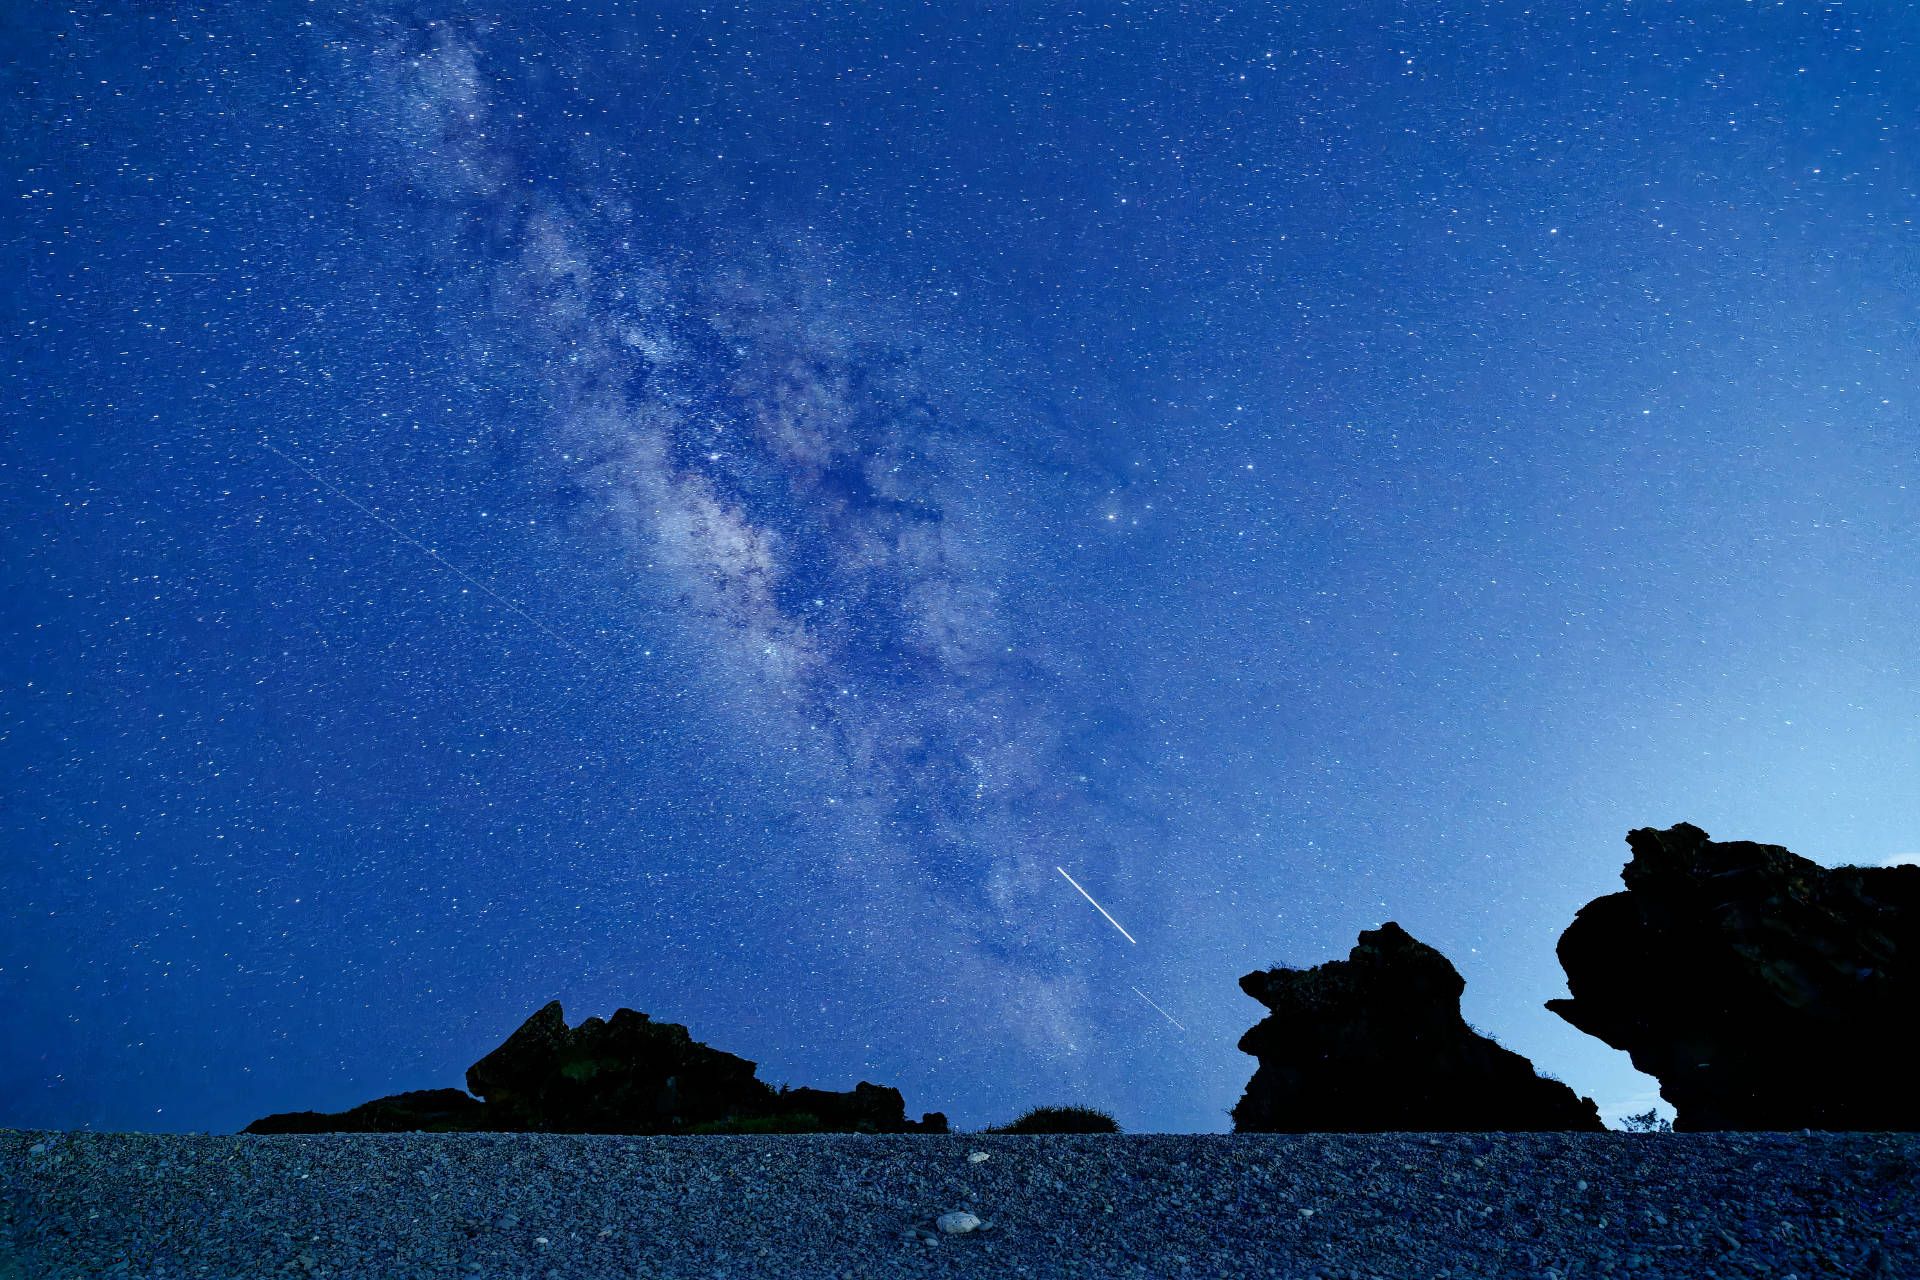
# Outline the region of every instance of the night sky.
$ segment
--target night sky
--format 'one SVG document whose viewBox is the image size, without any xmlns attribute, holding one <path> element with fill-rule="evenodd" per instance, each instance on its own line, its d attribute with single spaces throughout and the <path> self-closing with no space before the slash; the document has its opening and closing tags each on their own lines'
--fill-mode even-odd
<svg viewBox="0 0 1920 1280">
<path fill-rule="evenodd" d="M 1256 1064 L 1233 1045 L 1264 1012 L 1235 985 L 1247 970 L 1343 957 L 1358 930 L 1395 919 L 1463 971 L 1467 1019 L 1619 1116 L 1652 1103 L 1654 1082 L 1540 1008 L 1565 989 L 1552 946 L 1580 904 L 1617 888 L 1628 828 L 1685 821 L 1836 864 L 1913 857 L 1920 824 L 1920 6 L 1886 3 L 1313 3 L 1185 6 L 661 4 L 59 6 L 11 0 L 3 8 L 5 419 L 0 452 L 0 1126 L 231 1130 L 260 1115 L 449 1084 L 549 998 L 575 1019 L 631 1005 L 756 1062 L 774 1084 L 886 1083 L 969 1128 L 1057 1102 L 1106 1107 L 1130 1130 L 1219 1130 Z"/>
</svg>

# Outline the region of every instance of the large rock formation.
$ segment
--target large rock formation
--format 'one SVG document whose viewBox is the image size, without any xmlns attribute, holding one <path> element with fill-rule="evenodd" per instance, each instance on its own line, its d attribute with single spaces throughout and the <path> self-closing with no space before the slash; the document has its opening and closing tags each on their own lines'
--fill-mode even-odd
<svg viewBox="0 0 1920 1280">
<path fill-rule="evenodd" d="M 1628 1052 L 1637 1068 L 1660 1079 L 1662 1095 L 1677 1109 L 1676 1129 L 1795 1129 L 1920 1130 L 1920 1087 L 1910 1047 L 1920 1020 L 1920 866 L 1828 869 L 1776 845 L 1713 841 L 1699 828 L 1684 823 L 1667 830 L 1638 829 L 1627 837 L 1633 856 L 1621 873 L 1628 890 L 1596 899 L 1582 908 L 1557 945 L 1571 994 L 1546 1006 L 1580 1029 Z"/>
<path fill-rule="evenodd" d="M 609 1019 L 589 1018 L 571 1029 L 557 1000 L 540 1009 L 506 1040 L 467 1071 L 469 1094 L 450 1089 L 409 1092 L 370 1102 L 341 1113 L 296 1112 L 268 1116 L 247 1126 L 249 1133 L 386 1132 L 424 1130 L 513 1131 L 644 1134 L 745 1131 L 947 1132 L 945 1116 L 929 1112 L 918 1123 L 907 1121 L 900 1091 L 863 1082 L 847 1093 L 804 1088 L 777 1090 L 756 1078 L 756 1064 L 693 1040 L 684 1025 L 653 1022 L 646 1014 L 622 1008 Z"/>
<path fill-rule="evenodd" d="M 1258 1058 L 1259 1066 L 1232 1115 L 1238 1132 L 1523 1130 L 1601 1130 L 1596 1105 L 1559 1082 L 1538 1076 L 1529 1061 L 1470 1029 L 1459 1010 L 1464 981 L 1445 957 L 1391 923 L 1363 933 L 1347 959 L 1304 970 L 1279 968 L 1245 975 L 1239 985 L 1273 1012 L 1241 1038 L 1239 1049 Z"/>
</svg>

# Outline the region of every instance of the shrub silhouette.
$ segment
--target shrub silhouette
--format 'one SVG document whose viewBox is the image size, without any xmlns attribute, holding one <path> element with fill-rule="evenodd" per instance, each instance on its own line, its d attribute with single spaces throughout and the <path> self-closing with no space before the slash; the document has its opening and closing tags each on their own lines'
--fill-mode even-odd
<svg viewBox="0 0 1920 1280">
<path fill-rule="evenodd" d="M 1673 1127 L 1671 1121 L 1659 1116 L 1655 1109 L 1651 1108 L 1645 1112 L 1626 1116 L 1622 1120 L 1622 1127 L 1625 1131 L 1639 1133 L 1672 1132 Z"/>
<path fill-rule="evenodd" d="M 1011 1123 L 986 1129 L 987 1133 L 1010 1134 L 1120 1133 L 1120 1128 L 1111 1115 L 1095 1108 L 1080 1106 L 1032 1108 Z"/>
</svg>

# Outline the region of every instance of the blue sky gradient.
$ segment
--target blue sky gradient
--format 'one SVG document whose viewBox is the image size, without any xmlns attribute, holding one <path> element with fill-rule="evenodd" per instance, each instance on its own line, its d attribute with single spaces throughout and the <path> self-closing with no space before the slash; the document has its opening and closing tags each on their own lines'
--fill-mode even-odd
<svg viewBox="0 0 1920 1280">
<path fill-rule="evenodd" d="M 1047 1102 L 1102 1105 L 1131 1130 L 1218 1130 L 1254 1067 L 1233 1045 L 1262 1011 L 1235 986 L 1248 969 L 1341 957 L 1359 930 L 1393 918 L 1462 969 L 1469 1020 L 1619 1115 L 1651 1101 L 1652 1082 L 1539 1007 L 1563 988 L 1552 945 L 1581 903 L 1616 888 L 1628 828 L 1685 821 L 1834 863 L 1879 863 L 1920 850 L 1920 420 L 1917 416 L 1920 19 L 1909 5 L 755 6 L 219 6 L 106 16 L 11 5 L 5 14 L 11 406 L 0 446 L 0 902 L 0 1125 L 229 1130 L 258 1115 L 447 1084 L 551 997 L 577 1017 L 631 1005 L 762 1064 L 763 1078 L 839 1089 L 870 1078 L 971 1127 Z M 1055 870 L 1068 870 L 1138 942 L 1115 931 Z"/>
</svg>

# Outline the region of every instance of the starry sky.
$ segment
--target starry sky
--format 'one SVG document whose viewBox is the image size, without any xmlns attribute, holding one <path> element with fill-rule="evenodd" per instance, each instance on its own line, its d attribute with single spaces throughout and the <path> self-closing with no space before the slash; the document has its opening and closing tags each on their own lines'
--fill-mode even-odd
<svg viewBox="0 0 1920 1280">
<path fill-rule="evenodd" d="M 883 1083 L 971 1128 L 1047 1102 L 1103 1106 L 1131 1130 L 1221 1130 L 1255 1063 L 1233 1045 L 1264 1011 L 1235 986 L 1247 970 L 1343 957 L 1358 930 L 1396 919 L 1463 971 L 1467 1019 L 1618 1115 L 1650 1105 L 1655 1084 L 1539 1007 L 1564 989 L 1552 946 L 1581 903 L 1616 888 L 1628 828 L 1686 821 L 1837 864 L 1912 858 L 1920 836 L 1920 8 L 1886 3 L 753 4 L 1 6 L 7 395 L 0 444 L 0 1126 L 229 1131 L 260 1115 L 448 1084 L 549 998 L 577 1018 L 635 1006 L 796 1085 Z"/>
</svg>

